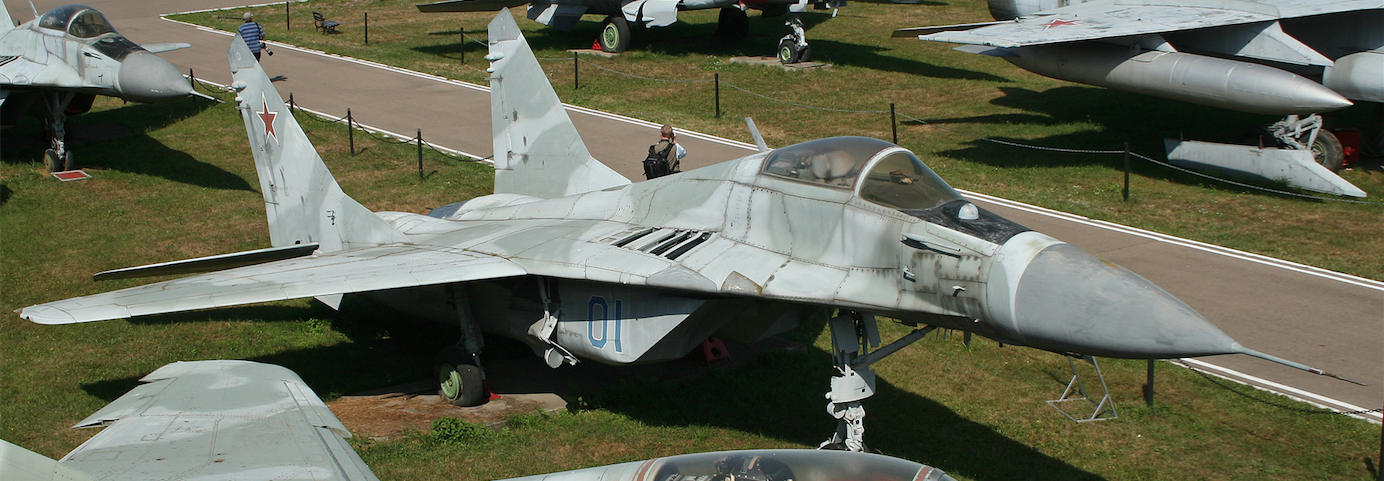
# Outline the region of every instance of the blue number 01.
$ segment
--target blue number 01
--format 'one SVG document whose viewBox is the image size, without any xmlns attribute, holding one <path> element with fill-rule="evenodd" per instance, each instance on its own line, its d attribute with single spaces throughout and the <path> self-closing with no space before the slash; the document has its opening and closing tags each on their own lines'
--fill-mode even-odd
<svg viewBox="0 0 1384 481">
<path fill-rule="evenodd" d="M 588 304 L 588 337 L 592 346 L 598 349 L 603 349 L 610 337 L 608 337 L 608 325 L 610 321 L 610 310 L 605 298 L 598 296 L 592 296 Z M 622 319 L 622 303 L 618 298 L 615 302 L 614 321 L 614 335 L 613 339 L 616 352 L 623 352 L 621 341 Z M 597 321 L 601 322 L 601 335 L 599 339 L 595 336 L 595 325 Z M 598 305 L 600 309 L 600 317 L 595 316 Z"/>
</svg>

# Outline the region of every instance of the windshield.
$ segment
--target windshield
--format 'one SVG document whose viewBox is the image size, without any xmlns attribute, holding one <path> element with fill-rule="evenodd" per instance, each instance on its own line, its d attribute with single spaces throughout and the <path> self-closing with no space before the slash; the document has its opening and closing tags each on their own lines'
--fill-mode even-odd
<svg viewBox="0 0 1384 481">
<path fill-rule="evenodd" d="M 91 7 L 83 5 L 72 4 L 56 8 L 43 15 L 39 20 L 38 25 L 43 28 L 64 31 L 80 38 L 90 38 L 114 31 L 103 15 Z"/>
<path fill-rule="evenodd" d="M 909 151 L 899 150 L 888 154 L 873 165 L 862 182 L 859 193 L 862 199 L 899 210 L 914 210 L 929 209 L 962 197 Z"/>
<path fill-rule="evenodd" d="M 825 185 L 849 188 L 853 187 L 863 165 L 877 153 L 895 145 L 881 140 L 863 137 L 834 137 L 805 142 L 778 149 L 767 156 L 762 171 L 777 176 Z"/>
</svg>

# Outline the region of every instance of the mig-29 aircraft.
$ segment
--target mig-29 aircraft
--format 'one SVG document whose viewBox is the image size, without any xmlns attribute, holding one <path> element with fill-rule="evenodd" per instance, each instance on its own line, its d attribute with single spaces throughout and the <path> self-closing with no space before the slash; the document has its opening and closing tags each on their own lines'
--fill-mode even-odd
<svg viewBox="0 0 1384 481">
<path fill-rule="evenodd" d="M 1269 135 L 1286 149 L 1241 148 L 1225 145 L 1167 140 L 1170 160 L 1283 180 L 1305 189 L 1364 198 L 1365 192 L 1336 175 L 1343 162 L 1342 145 L 1316 114 L 1352 106 L 1351 100 L 1375 103 L 1376 117 L 1384 118 L 1384 0 L 988 0 L 993 22 L 895 30 L 894 36 L 964 45 L 956 50 L 1000 57 L 1019 67 L 1048 77 L 1245 112 L 1287 116 L 1267 128 Z M 1366 141 L 1365 148 L 1384 151 L 1383 133 Z"/>
<path fill-rule="evenodd" d="M 908 150 L 884 141 L 860 137 L 827 138 L 769 150 L 755 131 L 761 153 L 635 184 L 592 158 L 507 9 L 489 24 L 495 193 L 421 213 L 371 212 L 344 193 L 246 46 L 236 37 L 229 52 L 237 105 L 243 116 L 263 192 L 273 248 L 99 273 L 98 279 L 203 272 L 195 276 L 22 308 L 19 316 L 39 324 L 66 324 L 309 297 L 337 308 L 344 294 L 363 294 L 400 310 L 459 326 L 459 343 L 437 355 L 441 394 L 460 406 L 487 400 L 481 354 L 486 333 L 524 341 L 553 368 L 582 359 L 611 364 L 647 363 L 682 358 L 711 335 L 752 341 L 794 327 L 809 311 L 840 309 L 830 323 L 838 375 L 831 379 L 830 410 L 840 420 L 837 435 L 825 444 L 860 451 L 863 433 L 861 400 L 875 393 L 871 364 L 938 328 L 963 330 L 1003 342 L 1057 352 L 1139 359 L 1175 358 L 1242 353 L 1325 374 L 1239 345 L 1183 302 L 1138 275 L 970 204 Z M 916 327 L 915 331 L 882 348 L 876 315 Z"/>
<path fill-rule="evenodd" d="M 374 481 L 378 479 L 346 441 L 353 435 L 297 375 L 284 367 L 247 361 L 212 360 L 169 363 L 139 380 L 143 383 L 72 427 L 104 429 L 58 461 L 0 439 L 0 479 L 77 481 L 237 479 L 252 480 Z M 864 453 L 794 449 L 773 449 L 690 454 L 513 479 L 509 481 L 540 481 L 550 476 L 570 481 L 824 481 L 843 480 L 906 481 L 954 481 L 941 470 L 893 457 Z"/>
<path fill-rule="evenodd" d="M 527 17 L 542 24 L 569 32 L 584 15 L 605 15 L 597 41 L 603 51 L 619 53 L 627 49 L 631 42 L 629 25 L 642 25 L 647 28 L 665 27 L 676 22 L 678 11 L 720 8 L 717 36 L 731 40 L 744 40 L 748 33 L 747 9 L 762 10 L 764 18 L 789 15 L 788 25 L 792 32 L 780 40 L 777 56 L 785 64 L 811 60 L 811 50 L 798 14 L 807 11 L 809 6 L 815 9 L 835 9 L 847 5 L 847 0 L 624 0 L 612 1 L 590 0 L 447 0 L 439 2 L 416 5 L 421 12 L 468 12 L 491 11 L 527 4 Z"/>
<path fill-rule="evenodd" d="M 16 27 L 4 5 L 0 1 L 0 116 L 5 126 L 12 125 L 36 103 L 43 113 L 51 147 L 45 153 L 46 166 L 53 172 L 75 169 L 75 163 L 65 144 L 65 124 L 67 116 L 83 113 L 89 110 L 96 95 L 112 96 L 135 102 L 152 102 L 182 98 L 193 94 L 192 86 L 175 67 L 154 53 L 188 47 L 185 43 L 151 44 L 141 47 L 116 32 L 103 15 L 91 7 L 73 4 L 56 8 L 41 16 L 34 12 L 36 19 Z"/>
</svg>

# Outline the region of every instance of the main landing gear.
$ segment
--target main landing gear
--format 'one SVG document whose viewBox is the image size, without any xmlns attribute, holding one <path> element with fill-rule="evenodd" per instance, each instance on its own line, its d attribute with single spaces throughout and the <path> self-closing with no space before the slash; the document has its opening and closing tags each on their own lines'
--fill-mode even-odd
<svg viewBox="0 0 1384 481">
<path fill-rule="evenodd" d="M 619 53 L 628 49 L 631 42 L 630 38 L 631 34 L 627 21 L 621 14 L 608 16 L 602 24 L 600 34 L 598 41 L 602 51 L 613 53 Z"/>
<path fill-rule="evenodd" d="M 1267 127 L 1268 133 L 1284 147 L 1297 150 L 1311 150 L 1314 160 L 1334 173 L 1340 170 L 1344 162 L 1343 146 L 1333 133 L 1323 128 L 1323 121 L 1321 116 L 1313 114 L 1306 117 L 1291 115 Z"/>
<path fill-rule="evenodd" d="M 781 39 L 778 46 L 777 55 L 780 62 L 784 64 L 791 64 L 811 61 L 812 54 L 811 49 L 806 40 L 804 28 L 799 17 L 794 13 L 785 24 L 793 31 Z"/>
<path fill-rule="evenodd" d="M 918 328 L 894 342 L 870 352 L 881 344 L 876 321 L 873 315 L 850 311 L 844 311 L 830 320 L 834 360 L 839 374 L 831 378 L 831 391 L 825 396 L 829 401 L 827 408 L 828 413 L 838 420 L 838 427 L 832 437 L 820 444 L 819 449 L 832 449 L 862 452 L 866 450 L 863 437 L 865 411 L 860 401 L 874 395 L 876 379 L 870 365 L 921 339 L 937 328 L 930 326 Z"/>
<path fill-rule="evenodd" d="M 485 385 L 485 377 L 479 354 L 484 344 L 483 335 L 472 314 L 468 295 L 464 287 L 449 285 L 448 290 L 461 325 L 461 339 L 456 345 L 443 350 L 437 356 L 435 362 L 439 383 L 439 395 L 454 405 L 463 407 L 480 405 L 489 400 L 490 394 Z"/>
</svg>

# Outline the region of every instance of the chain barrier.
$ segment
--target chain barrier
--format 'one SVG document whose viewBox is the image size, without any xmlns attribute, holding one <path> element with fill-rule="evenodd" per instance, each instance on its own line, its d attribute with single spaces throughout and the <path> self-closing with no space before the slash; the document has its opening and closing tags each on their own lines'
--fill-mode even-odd
<svg viewBox="0 0 1384 481">
<path fill-rule="evenodd" d="M 464 162 L 470 162 L 478 160 L 465 156 L 458 155 L 442 150 L 444 148 L 436 146 L 423 139 L 422 144 L 431 150 L 445 157 Z"/>
<path fill-rule="evenodd" d="M 1314 196 L 1305 194 L 1268 188 L 1246 184 L 1205 174 L 1187 169 L 1167 163 L 1133 152 L 1130 153 L 1135 157 L 1168 168 L 1189 174 L 1241 187 L 1259 190 L 1287 196 L 1291 196 L 1309 199 L 1328 201 L 1368 205 L 1384 205 L 1384 202 L 1377 202 Z"/>
<path fill-rule="evenodd" d="M 726 81 L 719 82 L 742 92 L 768 100 L 798 107 L 803 108 L 844 113 L 859 113 L 880 114 L 889 113 L 889 110 L 854 110 L 820 107 L 797 103 L 783 100 L 771 97 L 748 90 Z"/>
<path fill-rule="evenodd" d="M 623 76 L 644 80 L 669 83 L 704 83 L 711 82 L 714 80 L 708 79 L 686 80 L 661 79 L 657 78 L 645 77 L 618 71 L 607 68 L 582 59 L 578 58 L 579 62 L 607 72 Z"/>
<path fill-rule="evenodd" d="M 376 21 L 370 21 L 369 24 L 403 37 L 428 40 L 447 39 L 452 38 L 449 36 L 444 36 L 438 35 L 421 37 L 402 33 L 381 24 Z"/>
<path fill-rule="evenodd" d="M 1192 369 L 1192 371 L 1219 387 L 1233 393 L 1250 400 L 1274 407 L 1294 412 L 1305 414 L 1332 414 L 1349 416 L 1366 414 L 1384 412 L 1384 408 L 1350 411 L 1343 411 L 1301 408 L 1256 397 L 1235 388 L 1198 369 Z"/>
</svg>

